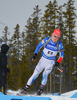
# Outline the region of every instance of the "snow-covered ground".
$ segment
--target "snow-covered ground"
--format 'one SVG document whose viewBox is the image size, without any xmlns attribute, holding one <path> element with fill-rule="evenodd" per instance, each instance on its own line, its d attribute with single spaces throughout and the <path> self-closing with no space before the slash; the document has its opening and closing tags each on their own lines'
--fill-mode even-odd
<svg viewBox="0 0 77 100">
<path fill-rule="evenodd" d="M 45 97 L 49 97 L 53 100 L 77 100 L 77 98 L 69 98 L 72 96 L 77 92 L 77 90 L 74 90 L 66 93 L 60 94 L 62 95 L 57 95 L 47 94 L 43 94 L 40 96 Z M 16 91 L 8 90 L 7 93 L 9 95 L 14 95 L 12 94 L 16 95 L 20 90 Z M 27 96 L 32 96 L 30 94 L 28 95 L 27 93 Z M 32 93 L 32 95 L 33 95 L 33 94 Z M 35 95 L 35 94 L 34 93 L 34 95 Z"/>
</svg>

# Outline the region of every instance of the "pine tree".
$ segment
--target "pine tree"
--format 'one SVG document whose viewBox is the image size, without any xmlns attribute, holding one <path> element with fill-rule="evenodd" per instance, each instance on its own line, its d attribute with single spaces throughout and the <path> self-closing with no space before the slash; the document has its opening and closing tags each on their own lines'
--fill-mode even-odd
<svg viewBox="0 0 77 100">
<path fill-rule="evenodd" d="M 8 81 L 9 88 L 16 90 L 17 89 L 21 86 L 19 86 L 20 82 L 20 62 L 21 64 L 20 57 L 20 44 L 21 44 L 20 40 L 20 36 L 19 33 L 20 35 L 19 29 L 19 25 L 18 23 L 14 29 L 15 29 L 15 30 L 13 35 L 10 41 L 10 45 L 12 49 L 10 52 L 10 58 L 11 62 L 9 63 L 11 63 L 10 68 L 11 71 L 10 76 L 9 83 Z M 14 85 L 14 83 L 15 83 L 15 84 Z"/>
<path fill-rule="evenodd" d="M 8 31 L 8 26 L 5 26 L 4 31 L 3 30 L 4 35 L 2 37 L 3 41 L 7 44 L 8 38 L 9 33 L 10 34 Z"/>
<path fill-rule="evenodd" d="M 74 61 L 74 57 L 75 47 L 74 49 L 76 41 L 75 40 L 75 32 L 76 34 L 75 29 L 75 24 L 76 20 L 75 22 L 76 17 L 75 10 L 76 10 L 74 6 L 74 1 L 73 0 L 69 0 L 66 5 L 65 3 L 64 5 L 66 9 L 63 13 L 64 14 L 65 22 L 65 30 L 64 37 L 65 45 L 64 43 L 65 52 L 64 63 L 65 61 L 64 67 L 66 68 L 65 71 L 66 73 L 65 74 L 66 80 L 65 78 L 66 82 L 65 85 L 67 86 L 65 86 L 68 90 L 68 91 L 73 89 L 73 78 L 72 80 L 73 76 L 72 74 L 74 70 L 74 65 L 75 65 Z"/>
<path fill-rule="evenodd" d="M 26 49 L 25 47 L 26 51 L 26 58 L 27 66 L 29 67 L 30 71 L 29 77 L 32 75 L 34 68 L 38 62 L 39 58 L 39 53 L 36 61 L 37 62 L 32 62 L 32 58 L 36 47 L 39 42 L 39 40 L 41 36 L 40 32 L 39 32 L 40 18 L 39 17 L 40 13 L 41 9 L 40 11 L 38 4 L 37 7 L 36 5 L 34 9 L 33 7 L 34 11 L 31 17 L 33 18 L 29 18 L 27 21 L 27 25 L 25 25 L 26 29 Z M 30 90 L 33 89 L 35 91 L 38 85 L 34 85 L 39 83 L 35 81 L 33 85 L 32 85 Z"/>
<path fill-rule="evenodd" d="M 59 24 L 59 16 L 58 16 L 58 4 L 57 4 L 57 1 L 55 0 L 53 1 L 53 4 L 52 1 L 49 2 L 48 5 L 45 6 L 46 8 L 44 16 L 41 18 L 41 26 L 40 29 L 42 33 L 42 36 L 44 39 L 45 37 L 51 36 L 55 28 L 58 28 L 58 24 Z M 55 69 L 54 69 L 54 72 L 53 71 L 50 73 L 50 79 L 48 78 L 48 80 L 49 82 L 47 82 L 47 91 L 50 90 L 51 93 L 53 91 L 55 92 L 57 88 L 55 88 L 55 85 L 56 85 L 56 80 L 55 80 Z M 54 82 L 51 81 L 54 80 Z M 48 89 L 48 86 L 49 86 L 49 89 Z M 48 83 L 50 83 L 49 85 Z M 52 78 L 54 78 L 52 79 Z M 53 76 L 54 76 L 54 77 Z M 51 82 L 52 82 L 52 83 Z"/>
<path fill-rule="evenodd" d="M 26 32 L 22 32 L 21 37 L 21 50 L 22 54 L 21 58 L 20 71 L 20 86 L 22 89 L 25 85 L 28 79 L 30 74 L 30 70 L 28 65 L 29 61 L 27 59 L 29 58 L 27 58 L 26 45 L 27 45 L 26 38 Z"/>
<path fill-rule="evenodd" d="M 41 19 L 41 27 L 40 28 L 43 35 L 42 38 L 44 38 L 48 36 L 51 36 L 51 34 L 53 31 L 53 25 L 54 27 L 53 23 L 52 18 L 53 20 L 53 13 L 54 13 L 53 9 L 53 5 L 51 1 L 47 4 L 49 5 L 44 6 L 46 7 L 45 13 Z"/>
</svg>

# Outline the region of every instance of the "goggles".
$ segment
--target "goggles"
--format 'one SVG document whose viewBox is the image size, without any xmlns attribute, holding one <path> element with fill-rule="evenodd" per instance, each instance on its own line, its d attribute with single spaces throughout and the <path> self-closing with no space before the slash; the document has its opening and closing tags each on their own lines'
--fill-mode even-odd
<svg viewBox="0 0 77 100">
<path fill-rule="evenodd" d="M 53 36 L 56 38 L 61 38 L 55 35 Z"/>
</svg>

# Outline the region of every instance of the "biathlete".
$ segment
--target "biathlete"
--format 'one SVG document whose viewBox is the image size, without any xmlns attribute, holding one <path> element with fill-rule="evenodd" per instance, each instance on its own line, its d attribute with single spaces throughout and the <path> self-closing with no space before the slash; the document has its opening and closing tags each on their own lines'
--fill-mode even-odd
<svg viewBox="0 0 77 100">
<path fill-rule="evenodd" d="M 37 46 L 34 53 L 33 58 L 34 62 L 35 61 L 38 53 L 41 47 L 42 48 L 45 44 L 45 46 L 42 52 L 42 56 L 35 68 L 35 69 L 32 75 L 27 82 L 27 83 L 24 88 L 24 90 L 23 88 L 21 92 L 22 94 L 26 94 L 26 93 L 31 85 L 32 85 L 33 81 L 37 78 L 42 71 L 43 71 L 43 75 L 42 79 L 41 84 L 37 92 L 37 95 L 41 95 L 43 92 L 43 90 L 47 82 L 47 78 L 50 72 L 52 71 L 53 67 L 53 66 L 58 67 L 61 62 L 62 62 L 64 55 L 63 45 L 61 41 L 59 41 L 58 46 L 60 48 L 57 48 L 57 42 L 60 37 L 61 33 L 62 32 L 58 29 L 55 29 L 53 33 L 52 32 L 52 37 L 48 43 L 46 45 L 46 43 L 49 38 L 49 37 L 44 38 Z M 59 57 L 57 61 L 54 60 L 56 60 L 56 56 L 59 51 Z M 43 70 L 44 68 L 44 72 Z"/>
</svg>

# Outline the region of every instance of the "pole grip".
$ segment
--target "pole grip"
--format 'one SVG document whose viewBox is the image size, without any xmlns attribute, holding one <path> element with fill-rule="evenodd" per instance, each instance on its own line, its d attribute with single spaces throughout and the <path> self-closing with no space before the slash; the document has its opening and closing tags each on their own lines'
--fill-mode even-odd
<svg viewBox="0 0 77 100">
<path fill-rule="evenodd" d="M 61 72 L 63 72 L 63 70 L 61 70 L 61 69 L 57 67 L 57 69 Z"/>
</svg>

